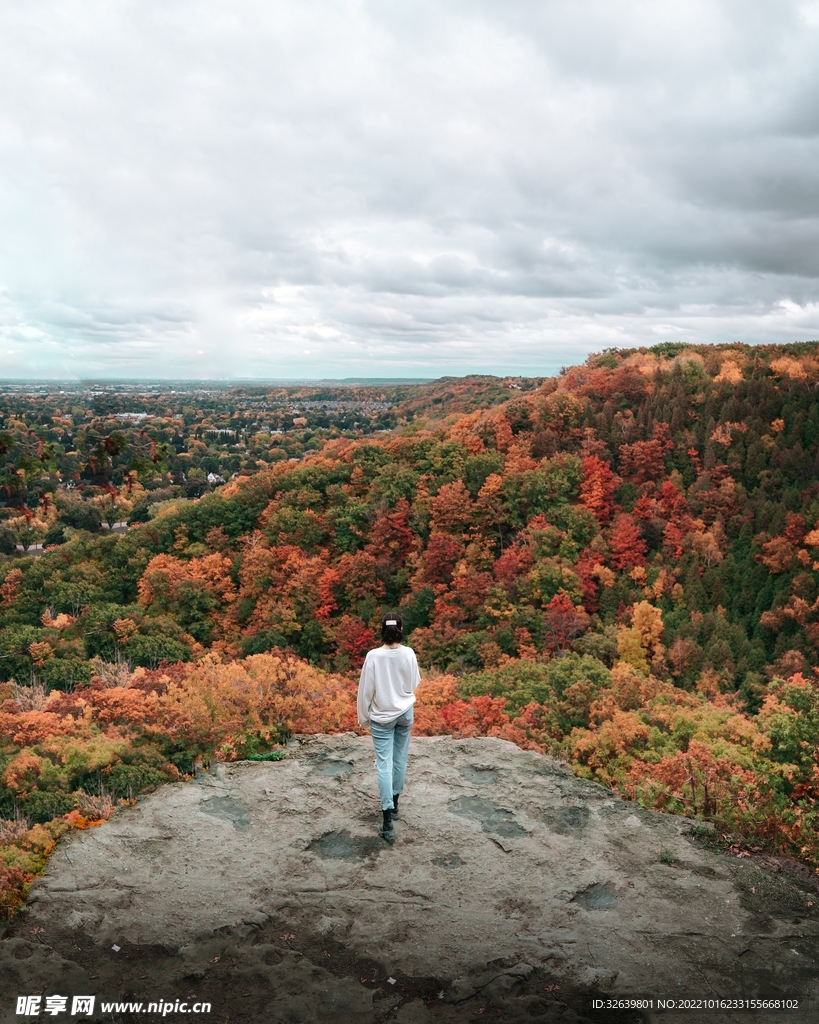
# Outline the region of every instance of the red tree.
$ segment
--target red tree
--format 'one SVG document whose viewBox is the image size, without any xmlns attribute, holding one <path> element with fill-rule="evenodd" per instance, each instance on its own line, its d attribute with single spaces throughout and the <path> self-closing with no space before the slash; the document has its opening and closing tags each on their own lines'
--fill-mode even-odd
<svg viewBox="0 0 819 1024">
<path fill-rule="evenodd" d="M 360 669 L 367 651 L 376 646 L 376 638 L 371 630 L 360 617 L 353 615 L 344 615 L 339 621 L 336 632 L 338 647 L 348 655 L 351 669 L 356 670 Z"/>
<path fill-rule="evenodd" d="M 619 449 L 620 457 L 620 468 L 623 476 L 638 484 L 651 480 L 658 481 L 665 477 L 665 454 L 673 448 L 673 443 L 668 437 L 667 424 L 660 423 L 655 426 L 654 437 L 650 440 L 621 445 Z"/>
<path fill-rule="evenodd" d="M 611 553 L 610 560 L 612 568 L 620 570 L 644 565 L 647 548 L 639 529 L 632 516 L 626 513 L 621 513 L 615 519 L 612 525 L 608 540 Z"/>
<path fill-rule="evenodd" d="M 662 483 L 660 490 L 659 504 L 663 518 L 669 520 L 674 519 L 687 529 L 690 521 L 690 509 L 684 494 L 669 479 Z"/>
<path fill-rule="evenodd" d="M 600 553 L 590 548 L 585 548 L 574 568 L 581 582 L 583 590 L 583 605 L 587 612 L 592 613 L 597 611 L 599 607 L 598 600 L 599 580 L 595 572 L 595 567 L 604 564 L 604 559 Z"/>
<path fill-rule="evenodd" d="M 789 511 L 786 518 L 786 524 L 784 534 L 787 540 L 794 545 L 801 545 L 807 532 L 804 518 L 800 515 Z"/>
<path fill-rule="evenodd" d="M 382 512 L 374 524 L 371 533 L 370 540 L 365 549 L 368 553 L 372 554 L 382 569 L 394 570 L 402 566 L 406 558 L 416 545 L 415 535 L 409 524 L 410 507 L 405 499 L 401 499 L 392 510 Z"/>
<path fill-rule="evenodd" d="M 547 648 L 552 652 L 565 650 L 574 638 L 585 632 L 589 623 L 588 616 L 582 608 L 576 608 L 565 593 L 558 593 L 547 603 L 544 618 L 544 633 Z"/>
<path fill-rule="evenodd" d="M 607 463 L 596 456 L 592 455 L 584 458 L 582 465 L 582 481 L 580 487 L 580 501 L 595 517 L 600 524 L 608 523 L 612 515 L 617 478 Z"/>
<path fill-rule="evenodd" d="M 432 584 L 439 583 L 447 583 L 451 579 L 453 571 L 462 553 L 462 544 L 449 534 L 439 533 L 433 533 L 430 537 L 427 547 L 420 559 L 421 569 L 418 581 Z"/>
<path fill-rule="evenodd" d="M 511 593 L 516 581 L 533 566 L 533 556 L 528 548 L 515 545 L 506 550 L 495 562 L 493 566 L 493 572 L 496 579 Z"/>
</svg>

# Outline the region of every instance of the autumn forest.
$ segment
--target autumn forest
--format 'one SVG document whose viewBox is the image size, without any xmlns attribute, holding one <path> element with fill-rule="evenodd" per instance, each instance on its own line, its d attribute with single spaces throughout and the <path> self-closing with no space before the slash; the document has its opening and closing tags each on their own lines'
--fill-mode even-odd
<svg viewBox="0 0 819 1024">
<path fill-rule="evenodd" d="M 819 866 L 819 343 L 776 347 L 659 345 L 651 349 L 606 351 L 547 380 L 468 378 L 325 398 L 301 394 L 302 409 L 262 423 L 258 411 L 240 451 L 207 452 L 202 437 L 237 427 L 203 426 L 204 414 L 160 410 L 172 443 L 135 426 L 127 437 L 104 409 L 80 437 L 87 449 L 48 450 L 48 430 L 66 432 L 71 425 L 39 398 L 36 418 L 21 412 L 22 397 L 5 394 L 0 456 L 6 460 L 0 577 L 0 918 L 13 916 L 62 833 L 103 823 L 115 807 L 166 781 L 186 779 L 213 759 L 276 759 L 292 733 L 358 730 L 355 703 L 358 671 L 386 610 L 398 609 L 424 674 L 416 709 L 415 733 L 497 737 L 564 759 L 571 769 L 649 807 L 710 821 L 737 849 L 774 852 Z"/>
</svg>

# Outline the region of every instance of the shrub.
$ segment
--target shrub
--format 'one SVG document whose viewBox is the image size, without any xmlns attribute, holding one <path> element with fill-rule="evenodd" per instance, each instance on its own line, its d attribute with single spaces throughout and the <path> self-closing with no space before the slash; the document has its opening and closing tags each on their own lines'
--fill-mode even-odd
<svg viewBox="0 0 819 1024">
<path fill-rule="evenodd" d="M 463 697 L 483 695 L 506 698 L 508 709 L 518 710 L 530 703 L 549 704 L 557 698 L 563 698 L 569 688 L 580 681 L 587 681 L 595 691 L 607 686 L 611 679 L 611 674 L 603 663 L 591 655 L 579 655 L 573 652 L 546 662 L 535 662 L 523 660 L 512 661 L 498 668 L 464 676 L 459 685 L 459 691 Z"/>
</svg>

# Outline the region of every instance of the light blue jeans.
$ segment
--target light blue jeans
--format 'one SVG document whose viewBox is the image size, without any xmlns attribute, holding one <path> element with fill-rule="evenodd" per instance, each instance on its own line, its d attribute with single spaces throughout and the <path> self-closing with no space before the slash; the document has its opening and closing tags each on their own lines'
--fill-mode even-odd
<svg viewBox="0 0 819 1024">
<path fill-rule="evenodd" d="M 375 751 L 379 790 L 382 810 L 393 809 L 393 794 L 401 794 L 403 790 L 407 764 L 407 759 L 410 736 L 414 715 L 414 708 L 410 707 L 404 714 L 387 724 L 381 724 L 371 721 L 370 726 Z"/>
</svg>

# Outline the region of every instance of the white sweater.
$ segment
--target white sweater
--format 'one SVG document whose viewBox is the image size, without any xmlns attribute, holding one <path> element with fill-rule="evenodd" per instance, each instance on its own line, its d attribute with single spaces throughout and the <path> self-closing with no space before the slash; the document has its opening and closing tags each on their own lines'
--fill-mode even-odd
<svg viewBox="0 0 819 1024">
<path fill-rule="evenodd" d="M 364 726 L 372 722 L 388 724 L 406 712 L 415 702 L 414 692 L 420 682 L 420 675 L 415 654 L 411 648 L 402 645 L 394 648 L 383 647 L 368 651 L 361 673 L 357 702 L 359 723 Z"/>
</svg>

